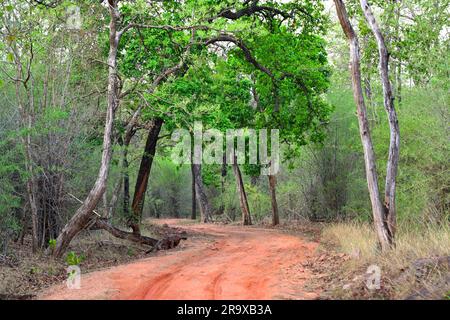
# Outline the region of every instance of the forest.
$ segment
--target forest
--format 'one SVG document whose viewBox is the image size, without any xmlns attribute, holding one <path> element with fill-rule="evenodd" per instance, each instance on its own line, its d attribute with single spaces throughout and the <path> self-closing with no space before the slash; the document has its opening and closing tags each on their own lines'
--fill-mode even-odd
<svg viewBox="0 0 450 320">
<path fill-rule="evenodd" d="M 0 299 L 213 299 L 262 300 L 345 299 L 450 299 L 450 265 L 449 64 L 450 0 L 0 0 Z"/>
</svg>

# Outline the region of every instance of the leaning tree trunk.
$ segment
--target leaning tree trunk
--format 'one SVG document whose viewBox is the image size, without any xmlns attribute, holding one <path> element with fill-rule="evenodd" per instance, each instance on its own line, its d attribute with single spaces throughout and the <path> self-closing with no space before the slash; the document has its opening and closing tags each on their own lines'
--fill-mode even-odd
<svg viewBox="0 0 450 320">
<path fill-rule="evenodd" d="M 353 91 L 355 103 L 357 107 L 357 113 L 361 140 L 363 148 L 365 164 L 366 176 L 371 203 L 375 229 L 380 246 L 382 250 L 386 250 L 390 248 L 392 239 L 389 230 L 386 225 L 384 219 L 384 207 L 380 198 L 378 186 L 378 178 L 376 168 L 375 157 L 369 127 L 361 82 L 360 57 L 359 52 L 359 44 L 357 36 L 351 24 L 344 4 L 342 0 L 334 0 L 338 17 L 343 30 L 350 43 L 351 73 Z"/>
<path fill-rule="evenodd" d="M 201 164 L 192 164 L 192 167 L 194 176 L 195 186 L 196 190 L 195 191 L 197 199 L 199 206 L 201 218 L 201 221 L 205 223 L 211 221 L 211 209 L 206 193 L 204 189 L 203 181 L 201 173 Z"/>
<path fill-rule="evenodd" d="M 389 79 L 389 54 L 385 44 L 385 41 L 377 22 L 367 1 L 365 0 L 360 0 L 361 6 L 365 16 L 366 20 L 370 27 L 376 39 L 379 51 L 379 68 L 381 80 L 383 88 L 384 104 L 388 117 L 390 132 L 390 142 L 385 184 L 385 197 L 384 201 L 385 211 L 385 222 L 390 234 L 390 240 L 393 244 L 396 228 L 396 206 L 395 201 L 396 183 L 396 179 L 398 168 L 399 155 L 400 135 L 398 120 L 394 104 L 394 98 L 391 83 Z"/>
<path fill-rule="evenodd" d="M 269 185 L 269 189 L 271 198 L 272 212 L 272 223 L 274 226 L 279 224 L 279 217 L 277 201 L 276 196 L 276 185 L 277 181 L 275 175 L 268 175 Z"/>
<path fill-rule="evenodd" d="M 110 5 L 109 9 L 111 18 L 109 27 L 110 31 L 109 36 L 109 44 L 110 46 L 108 58 L 109 73 L 108 78 L 108 90 L 107 94 L 108 100 L 103 141 L 103 149 L 100 167 L 97 178 L 94 185 L 83 203 L 76 212 L 75 214 L 65 226 L 56 240 L 56 246 L 53 254 L 57 257 L 61 257 L 68 247 L 70 242 L 91 220 L 93 215 L 93 211 L 105 191 L 111 157 L 112 146 L 111 145 L 114 117 L 115 112 L 119 104 L 119 94 L 117 74 L 117 51 L 120 35 L 117 31 L 116 27 L 119 16 L 117 5 Z"/>
<path fill-rule="evenodd" d="M 243 225 L 250 225 L 252 224 L 249 206 L 248 203 L 247 195 L 246 194 L 244 185 L 241 172 L 237 163 L 237 159 L 235 155 L 235 157 L 232 165 L 234 174 L 236 178 L 237 189 L 238 191 L 242 216 Z"/>
<path fill-rule="evenodd" d="M 156 118 L 151 125 L 147 138 L 137 178 L 132 205 L 132 212 L 129 221 L 129 228 L 130 226 L 135 234 L 140 234 L 139 224 L 142 216 L 143 205 L 144 207 L 145 194 L 147 190 L 148 182 L 153 161 L 156 152 L 156 148 L 158 137 L 164 121 L 160 118 Z"/>
</svg>

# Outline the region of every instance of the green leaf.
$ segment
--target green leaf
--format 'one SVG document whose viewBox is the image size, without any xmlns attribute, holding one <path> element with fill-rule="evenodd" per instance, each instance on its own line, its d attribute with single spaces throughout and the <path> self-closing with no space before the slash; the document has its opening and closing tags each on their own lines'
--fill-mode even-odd
<svg viewBox="0 0 450 320">
<path fill-rule="evenodd" d="M 14 57 L 12 53 L 8 53 L 7 56 L 7 61 L 12 63 L 13 61 L 14 63 Z"/>
</svg>

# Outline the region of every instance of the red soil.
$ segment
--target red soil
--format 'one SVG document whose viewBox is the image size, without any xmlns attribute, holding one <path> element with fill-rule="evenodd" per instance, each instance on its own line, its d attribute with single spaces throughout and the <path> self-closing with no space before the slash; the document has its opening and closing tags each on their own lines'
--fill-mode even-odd
<svg viewBox="0 0 450 320">
<path fill-rule="evenodd" d="M 132 263 L 90 273 L 82 276 L 81 289 L 68 289 L 64 284 L 51 288 L 40 295 L 39 299 L 315 299 L 318 293 L 304 291 L 304 281 L 311 276 L 301 265 L 312 255 L 317 245 L 295 236 L 284 234 L 277 230 L 232 226 L 205 224 L 182 224 L 183 229 L 206 234 L 212 236 L 213 242 L 196 237 L 187 240 L 184 244 L 185 250 L 173 250 L 158 253 L 158 255 Z M 178 224 L 181 220 L 164 220 L 159 223 Z"/>
</svg>

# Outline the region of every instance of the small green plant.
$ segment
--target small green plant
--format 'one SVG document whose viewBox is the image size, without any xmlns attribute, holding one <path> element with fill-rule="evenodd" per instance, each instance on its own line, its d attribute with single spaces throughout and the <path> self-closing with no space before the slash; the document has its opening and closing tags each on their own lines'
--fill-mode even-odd
<svg viewBox="0 0 450 320">
<path fill-rule="evenodd" d="M 57 272 L 54 268 L 50 266 L 47 270 L 47 274 L 50 275 L 55 275 Z"/>
<path fill-rule="evenodd" d="M 133 249 L 132 248 L 128 248 L 127 253 L 127 255 L 131 257 L 135 255 L 135 253 Z"/>
<path fill-rule="evenodd" d="M 50 239 L 48 244 L 50 249 L 53 250 L 55 249 L 56 245 L 56 239 Z"/>
<path fill-rule="evenodd" d="M 31 267 L 29 272 L 31 273 L 29 274 L 38 274 L 42 272 L 42 270 L 38 267 Z"/>
<path fill-rule="evenodd" d="M 85 256 L 83 254 L 79 255 L 78 255 L 74 252 L 72 251 L 68 253 L 65 260 L 68 265 L 78 265 L 85 260 Z"/>
</svg>

